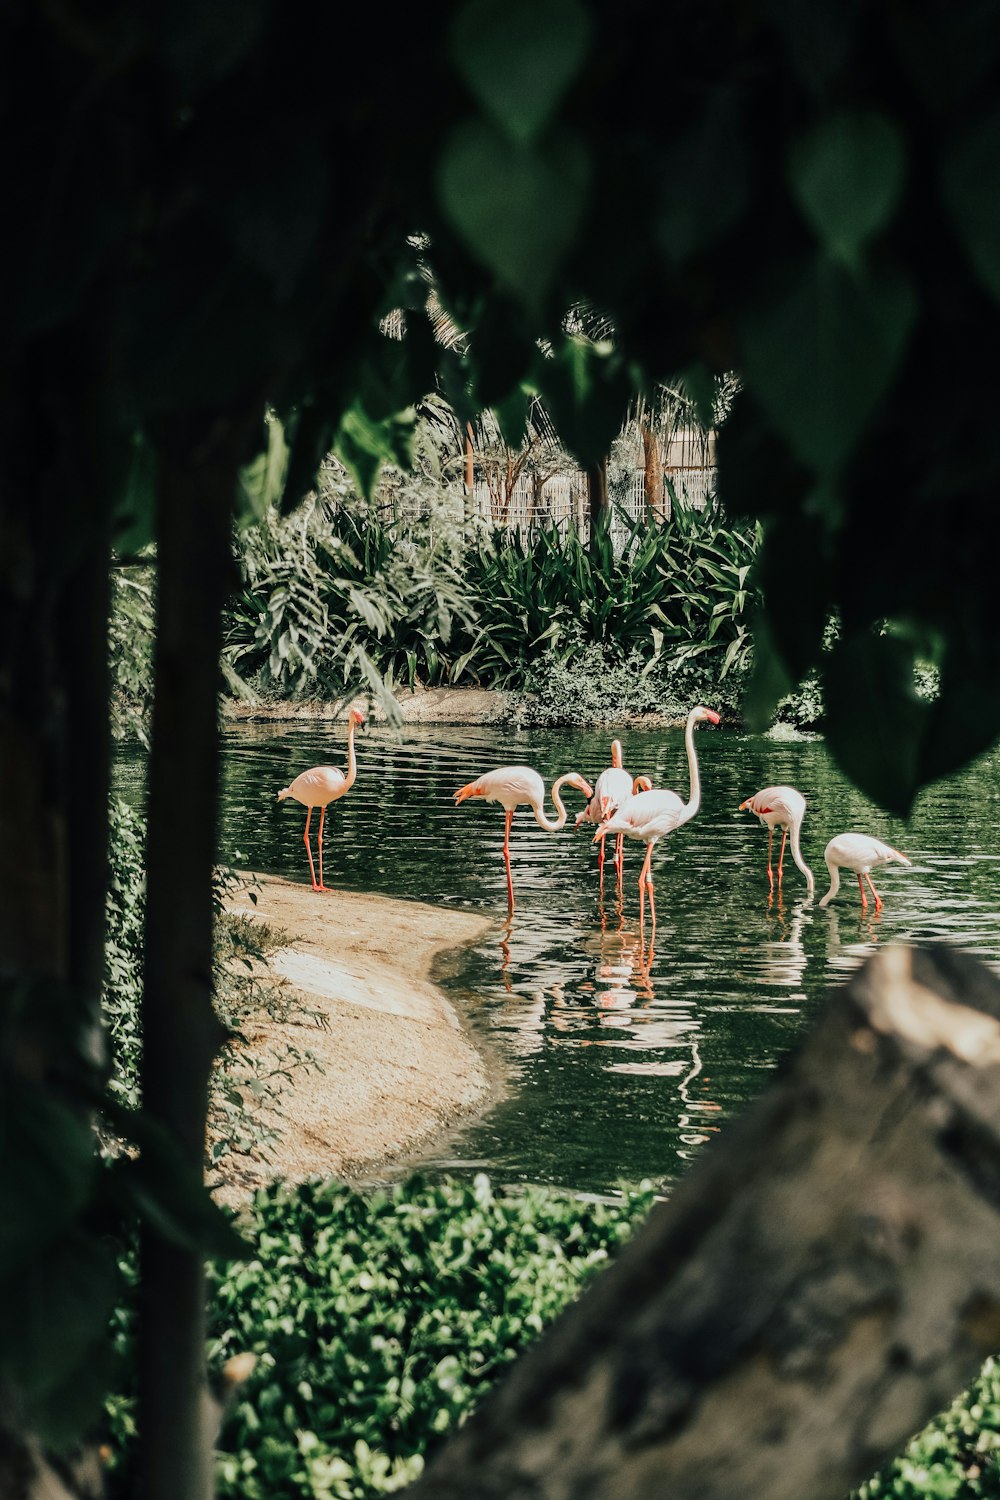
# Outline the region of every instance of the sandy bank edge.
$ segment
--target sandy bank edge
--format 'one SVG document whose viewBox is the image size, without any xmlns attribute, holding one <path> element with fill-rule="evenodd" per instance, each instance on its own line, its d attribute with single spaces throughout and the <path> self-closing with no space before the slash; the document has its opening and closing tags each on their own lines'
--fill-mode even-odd
<svg viewBox="0 0 1000 1500">
<path fill-rule="evenodd" d="M 297 1182 L 317 1175 L 356 1179 L 427 1146 L 432 1138 L 459 1118 L 485 1106 L 499 1089 L 499 1070 L 482 1047 L 475 1044 L 457 1011 L 428 977 L 437 954 L 474 941 L 491 926 L 490 920 L 472 913 L 354 892 L 315 893 L 307 886 L 276 877 L 243 872 L 257 896 L 256 906 L 244 890 L 229 909 L 263 919 L 288 933 L 290 942 L 270 958 L 271 976 L 290 988 L 306 1013 L 283 1025 L 264 1017 L 244 1027 L 244 1035 L 257 1056 L 273 1056 L 288 1043 L 314 1054 L 322 1069 L 296 1070 L 282 1092 L 281 1138 L 267 1160 L 227 1165 L 227 1183 L 215 1193 L 221 1201 L 236 1204 L 273 1177 Z"/>
<path fill-rule="evenodd" d="M 499 690 L 470 687 L 430 688 L 396 694 L 405 725 L 430 725 L 477 726 L 495 724 L 518 725 L 521 709 L 534 696 L 526 694 L 512 695 Z M 264 701 L 248 702 L 233 698 L 224 699 L 222 705 L 223 721 L 228 724 L 299 722 L 342 722 L 352 703 L 364 708 L 369 705 L 373 723 L 385 722 L 377 703 L 370 703 L 364 695 L 350 701 L 335 703 L 315 699 L 270 702 Z M 656 729 L 684 726 L 685 718 L 653 713 L 625 713 L 612 721 L 629 727 Z M 575 727 L 602 726 L 611 720 L 581 718 Z"/>
</svg>

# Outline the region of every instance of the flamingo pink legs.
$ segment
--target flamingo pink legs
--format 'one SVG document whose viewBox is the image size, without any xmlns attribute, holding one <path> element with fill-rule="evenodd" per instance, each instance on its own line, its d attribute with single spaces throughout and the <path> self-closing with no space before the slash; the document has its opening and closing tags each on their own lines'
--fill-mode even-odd
<svg viewBox="0 0 1000 1500">
<path fill-rule="evenodd" d="M 509 841 L 513 817 L 513 809 L 505 812 L 504 851 L 504 856 L 508 896 L 509 911 L 514 912 L 514 892 L 512 878 Z"/>
<path fill-rule="evenodd" d="M 645 896 L 648 889 L 652 928 L 655 930 L 656 918 L 653 881 L 651 873 L 651 862 L 653 847 L 652 840 L 647 846 L 647 854 L 639 878 L 640 908 L 640 931 L 643 925 Z"/>
<path fill-rule="evenodd" d="M 875 907 L 876 913 L 882 909 L 883 903 L 871 880 L 870 874 L 866 872 L 864 876 L 875 900 Z M 868 905 L 867 897 L 862 880 L 862 874 L 858 873 L 858 879 L 862 908 L 866 909 Z"/>
<path fill-rule="evenodd" d="M 773 828 L 769 827 L 769 836 L 767 866 L 767 871 L 769 878 L 769 884 L 773 891 L 775 882 L 772 864 Z M 777 883 L 781 885 L 783 869 L 783 859 L 788 833 L 787 827 L 782 833 L 777 872 Z"/>
<path fill-rule="evenodd" d="M 307 820 L 303 836 L 310 867 L 312 887 L 313 891 L 326 891 L 330 889 L 323 882 L 323 832 L 325 813 L 325 808 L 321 806 L 318 833 L 319 869 L 319 882 L 317 883 L 316 874 L 310 840 L 310 827 L 312 807 L 308 807 L 307 812 Z"/>
</svg>

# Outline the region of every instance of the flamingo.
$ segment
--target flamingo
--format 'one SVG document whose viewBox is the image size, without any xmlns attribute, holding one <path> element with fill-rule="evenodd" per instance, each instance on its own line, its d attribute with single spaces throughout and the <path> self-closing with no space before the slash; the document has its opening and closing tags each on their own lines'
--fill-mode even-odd
<svg viewBox="0 0 1000 1500">
<path fill-rule="evenodd" d="M 455 805 L 471 798 L 481 798 L 490 802 L 499 802 L 505 811 L 504 851 L 509 911 L 514 910 L 514 894 L 510 858 L 510 833 L 515 807 L 528 804 L 537 823 L 548 832 L 559 832 L 565 825 L 568 814 L 559 794 L 562 785 L 569 784 L 589 798 L 593 795 L 591 785 L 577 772 L 564 773 L 553 783 L 552 798 L 558 815 L 555 821 L 550 820 L 544 811 L 545 791 L 544 781 L 537 771 L 527 766 L 504 766 L 488 772 L 454 792 Z"/>
<path fill-rule="evenodd" d="M 820 901 L 818 906 L 825 907 L 835 898 L 839 890 L 841 869 L 849 869 L 857 875 L 863 910 L 867 908 L 868 903 L 862 877 L 866 880 L 874 898 L 876 911 L 881 911 L 883 903 L 870 878 L 870 869 L 894 862 L 908 866 L 912 863 L 906 856 L 879 840 L 865 834 L 845 833 L 832 838 L 826 847 L 824 855 L 831 879 L 830 889 Z"/>
<path fill-rule="evenodd" d="M 277 793 L 278 801 L 291 797 L 308 808 L 304 837 L 314 891 L 329 891 L 323 880 L 323 831 L 326 806 L 346 794 L 354 784 L 357 772 L 354 745 L 355 728 L 364 725 L 364 715 L 360 709 L 352 708 L 348 715 L 348 759 L 346 776 L 339 768 L 328 766 L 315 767 L 305 771 Z M 318 836 L 319 862 L 319 879 L 317 883 L 310 841 L 310 825 L 312 809 L 316 807 L 320 809 Z"/>
<path fill-rule="evenodd" d="M 721 722 L 718 713 L 703 706 L 696 706 L 690 712 L 686 720 L 685 739 L 690 781 L 690 795 L 687 803 L 683 803 L 676 793 L 668 790 L 640 791 L 628 799 L 611 818 L 601 824 L 594 836 L 595 841 L 603 839 L 608 833 L 620 834 L 647 843 L 647 853 L 639 879 L 640 907 L 640 927 L 643 921 L 645 894 L 648 889 L 652 921 L 655 928 L 655 906 L 651 864 L 653 848 L 658 840 L 693 818 L 699 809 L 701 796 L 699 770 L 694 745 L 695 724 L 706 720 L 716 725 Z"/>
<path fill-rule="evenodd" d="M 585 822 L 599 824 L 612 816 L 625 801 L 637 791 L 652 789 L 651 779 L 645 776 L 634 779 L 624 768 L 621 741 L 614 739 L 611 746 L 612 764 L 598 775 L 591 798 L 575 820 L 574 828 L 578 828 Z M 616 835 L 614 863 L 620 884 L 622 878 L 624 835 Z M 602 885 L 605 859 L 605 846 L 602 840 L 599 850 L 599 875 Z"/>
<path fill-rule="evenodd" d="M 776 881 L 780 888 L 785 845 L 790 833 L 793 860 L 805 877 L 809 896 L 814 894 L 815 884 L 813 872 L 805 862 L 800 849 L 800 832 L 807 805 L 804 796 L 791 786 L 772 786 L 761 790 L 740 804 L 740 811 L 749 809 L 769 829 L 768 858 L 767 868 L 771 890 L 775 884 L 772 862 L 773 833 L 776 826 L 783 828 Z"/>
</svg>

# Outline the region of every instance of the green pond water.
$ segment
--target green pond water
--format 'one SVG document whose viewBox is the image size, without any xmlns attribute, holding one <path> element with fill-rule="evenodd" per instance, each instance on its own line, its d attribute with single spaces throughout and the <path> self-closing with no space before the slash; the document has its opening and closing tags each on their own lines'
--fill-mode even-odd
<svg viewBox="0 0 1000 1500">
<path fill-rule="evenodd" d="M 547 778 L 574 768 L 592 780 L 610 761 L 608 732 L 409 728 L 402 740 L 381 729 L 359 737 L 357 785 L 331 812 L 325 849 L 327 884 L 483 911 L 497 924 L 477 945 L 447 955 L 435 977 L 505 1066 L 508 1086 L 485 1117 L 455 1130 L 424 1164 L 431 1170 L 489 1170 L 502 1180 L 544 1182 L 599 1193 L 623 1181 L 673 1179 L 731 1115 L 761 1091 L 774 1064 L 802 1031 L 828 991 L 880 944 L 893 939 L 952 942 L 1000 967 L 1000 753 L 923 794 L 908 824 L 876 812 L 837 772 L 821 740 L 780 741 L 702 727 L 696 733 L 704 795 L 698 817 L 658 845 L 653 859 L 658 917 L 653 955 L 639 942 L 637 878 L 644 847 L 627 842 L 623 904 L 618 905 L 610 863 L 600 904 L 593 827 L 571 828 L 583 799 L 567 788 L 570 819 L 561 834 L 547 835 L 524 810 L 516 814 L 512 842 L 517 909 L 508 926 L 501 850 L 503 813 L 497 805 L 451 802 L 455 788 L 500 763 L 531 763 Z M 318 763 L 344 764 L 344 729 L 295 725 L 244 729 L 226 734 L 220 859 L 309 882 L 302 840 L 304 809 L 275 795 L 300 771 Z M 871 833 L 901 848 L 914 862 L 874 873 L 885 910 L 862 913 L 853 876 L 826 911 L 805 900 L 805 882 L 788 859 L 782 897 L 768 901 L 765 828 L 737 805 L 761 786 L 784 782 L 797 786 L 809 800 L 802 850 L 816 873 L 818 898 L 828 886 L 822 851 L 833 834 L 853 830 Z M 627 768 L 687 795 L 688 777 L 681 730 L 622 733 Z M 119 766 L 119 790 L 138 799 L 143 772 L 139 759 L 126 757 Z"/>
</svg>

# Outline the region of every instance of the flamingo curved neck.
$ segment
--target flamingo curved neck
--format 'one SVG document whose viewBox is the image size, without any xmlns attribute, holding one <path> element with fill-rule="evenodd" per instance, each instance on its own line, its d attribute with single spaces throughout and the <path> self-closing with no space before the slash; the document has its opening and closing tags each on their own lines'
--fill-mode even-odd
<svg viewBox="0 0 1000 1500">
<path fill-rule="evenodd" d="M 348 741 L 348 752 L 347 769 L 344 788 L 345 792 L 355 783 L 357 769 L 354 744 L 354 739 L 356 723 L 352 715 L 349 720 Z"/>
<path fill-rule="evenodd" d="M 559 795 L 560 789 L 573 773 L 568 773 L 557 779 L 552 788 L 552 799 L 558 815 L 555 821 L 550 820 L 545 813 L 543 804 L 532 804 L 532 809 L 536 822 L 544 829 L 549 832 L 558 832 L 564 827 L 568 816 L 568 811 Z"/>
<path fill-rule="evenodd" d="M 813 872 L 804 859 L 801 853 L 799 840 L 800 838 L 801 818 L 791 824 L 790 843 L 793 860 L 806 879 L 808 892 L 811 897 L 814 893 L 815 883 Z"/>
<path fill-rule="evenodd" d="M 696 816 L 700 805 L 701 793 L 699 767 L 694 742 L 695 725 L 696 721 L 693 710 L 686 719 L 685 742 L 689 772 L 690 793 L 688 801 L 684 806 L 684 822 Z"/>
<path fill-rule="evenodd" d="M 838 893 L 840 882 L 840 871 L 838 866 L 834 865 L 827 861 L 827 865 L 831 881 L 830 889 L 818 904 L 825 907 Z"/>
</svg>

